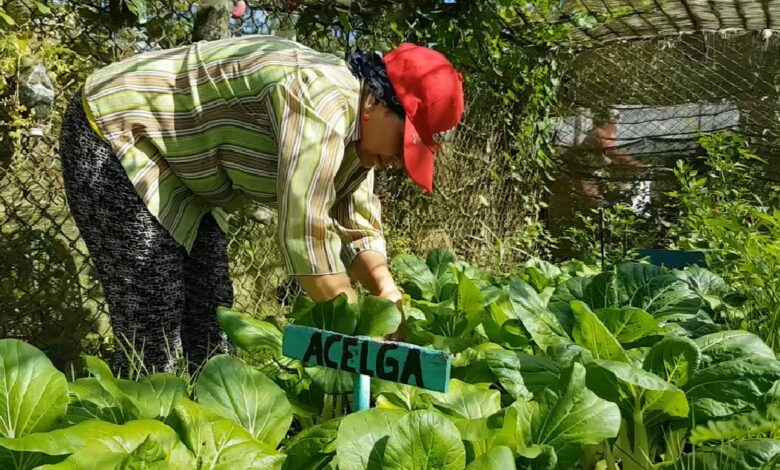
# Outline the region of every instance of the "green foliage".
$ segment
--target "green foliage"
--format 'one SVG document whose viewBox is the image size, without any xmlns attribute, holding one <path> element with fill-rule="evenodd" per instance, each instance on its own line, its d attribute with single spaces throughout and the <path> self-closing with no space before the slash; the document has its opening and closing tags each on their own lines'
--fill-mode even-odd
<svg viewBox="0 0 780 470">
<path fill-rule="evenodd" d="M 69 401 L 60 390 L 61 402 L 47 398 L 57 413 L 47 411 L 29 390 L 43 390 L 38 381 L 51 379 L 29 375 L 28 364 L 42 363 L 34 370 L 45 373 L 42 353 L 16 340 L 0 340 L 5 376 L 31 378 L 21 390 L 1 390 L 0 402 L 49 417 L 39 426 L 0 440 L 0 463 L 10 468 L 81 468 L 90 464 L 112 469 L 144 464 L 149 468 L 351 468 L 567 468 L 600 469 L 619 458 L 627 468 L 729 461 L 741 468 L 768 467 L 777 456 L 777 404 L 780 397 L 780 362 L 759 336 L 726 328 L 708 316 L 733 293 L 705 269 L 672 271 L 645 264 L 622 264 L 604 273 L 576 261 L 557 266 L 535 260 L 515 274 L 493 277 L 439 249 L 424 261 L 406 256 L 393 263 L 409 287 L 402 306 L 368 296 L 352 305 L 343 296 L 318 304 L 302 298 L 293 307 L 292 322 L 354 334 L 388 335 L 400 326 L 416 343 L 452 352 L 453 376 L 446 394 L 376 379 L 372 381 L 374 408 L 349 415 L 352 375 L 337 370 L 307 366 L 281 356 L 281 327 L 274 321 L 259 320 L 231 309 L 221 308 L 217 317 L 236 346 L 242 348 L 256 366 L 229 356 L 215 356 L 205 366 L 192 387 L 171 374 L 154 374 L 135 381 L 114 378 L 106 364 L 92 356 L 85 361 L 92 376 L 68 383 Z M 30 360 L 12 360 L 19 346 Z M 107 449 L 108 442 L 122 442 L 121 450 Z M 53 370 L 54 375 L 65 385 L 63 374 Z"/>
<path fill-rule="evenodd" d="M 704 250 L 711 269 L 721 275 L 726 282 L 743 300 L 739 309 L 723 312 L 731 326 L 759 333 L 776 351 L 780 346 L 780 280 L 777 274 L 780 270 L 780 212 L 776 209 L 780 200 L 780 187 L 759 179 L 764 171 L 763 161 L 753 153 L 743 137 L 729 133 L 701 136 L 700 143 L 707 153 L 701 169 L 680 163 L 675 171 L 681 189 L 671 195 L 676 198 L 682 212 L 682 223 L 676 231 L 680 248 Z"/>
</svg>

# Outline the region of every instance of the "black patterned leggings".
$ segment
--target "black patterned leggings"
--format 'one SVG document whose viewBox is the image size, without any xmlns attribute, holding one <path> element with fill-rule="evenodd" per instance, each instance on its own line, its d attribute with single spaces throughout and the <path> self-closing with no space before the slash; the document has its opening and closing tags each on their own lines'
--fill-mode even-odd
<svg viewBox="0 0 780 470">
<path fill-rule="evenodd" d="M 113 367 L 123 376 L 131 369 L 127 356 L 135 349 L 146 368 L 145 372 L 171 372 L 182 348 L 193 373 L 213 352 L 230 353 L 230 348 L 216 320 L 216 310 L 219 305 L 232 306 L 233 294 L 228 265 L 226 238 L 210 214 L 202 221 L 197 238 L 189 255 L 158 222 L 143 203 L 110 146 L 99 138 L 89 126 L 82 105 L 79 92 L 69 105 L 63 119 L 60 150 L 65 189 L 70 210 L 91 255 L 104 291 L 117 344 Z"/>
</svg>

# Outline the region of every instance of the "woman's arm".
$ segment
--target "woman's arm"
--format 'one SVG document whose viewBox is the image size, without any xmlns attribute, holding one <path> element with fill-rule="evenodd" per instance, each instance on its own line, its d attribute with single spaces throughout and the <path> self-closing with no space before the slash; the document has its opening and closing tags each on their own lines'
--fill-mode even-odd
<svg viewBox="0 0 780 470">
<path fill-rule="evenodd" d="M 316 275 L 306 276 L 296 276 L 296 279 L 304 290 L 313 301 L 326 301 L 332 299 L 342 293 L 346 293 L 349 302 L 355 302 L 357 299 L 357 295 L 351 284 L 349 276 L 345 273 L 339 273 L 335 274 Z"/>
<path fill-rule="evenodd" d="M 402 299 L 402 295 L 395 282 L 388 268 L 385 257 L 383 254 L 373 250 L 368 250 L 360 253 L 355 257 L 351 267 L 351 271 L 354 278 L 359 282 L 373 295 L 382 297 L 392 301 L 397 301 Z"/>
</svg>

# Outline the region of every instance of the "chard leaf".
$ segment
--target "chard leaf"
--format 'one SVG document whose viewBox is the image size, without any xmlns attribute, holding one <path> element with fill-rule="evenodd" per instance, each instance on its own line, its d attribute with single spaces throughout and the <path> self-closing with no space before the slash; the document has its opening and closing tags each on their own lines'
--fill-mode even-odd
<svg viewBox="0 0 780 470">
<path fill-rule="evenodd" d="M 774 352 L 757 336 L 751 333 L 739 330 L 731 330 L 711 334 L 697 338 L 695 341 L 702 353 L 702 367 L 708 367 L 711 365 L 739 358 L 761 357 L 769 359 L 775 359 Z"/>
<path fill-rule="evenodd" d="M 222 417 L 230 419 L 239 424 L 258 440 L 271 448 L 275 448 L 285 436 L 291 424 L 293 411 L 284 391 L 261 372 L 256 370 L 239 359 L 225 355 L 217 355 L 210 359 L 202 370 L 194 387 L 194 393 L 198 403 L 204 405 Z"/>
<path fill-rule="evenodd" d="M 117 380 L 117 384 L 127 398 L 134 405 L 135 419 L 151 419 L 166 418 L 172 411 L 174 403 L 187 395 L 187 385 L 183 379 L 167 373 L 158 373 L 145 376 L 137 382 L 128 380 Z"/>
<path fill-rule="evenodd" d="M 76 469 L 105 469 L 144 468 L 182 470 L 192 469 L 195 463 L 193 454 L 186 448 L 172 429 L 157 420 L 136 420 L 120 425 L 95 420 L 84 422 L 71 427 L 45 433 L 33 434 L 22 438 L 2 440 L 1 446 L 12 449 L 39 452 L 51 455 L 71 455 L 61 463 L 42 467 L 53 470 Z"/>
<path fill-rule="evenodd" d="M 685 337 L 666 337 L 651 348 L 645 357 L 643 365 L 644 369 L 679 387 L 685 385 L 697 370 L 700 364 L 701 354 L 696 343 Z"/>
<path fill-rule="evenodd" d="M 449 385 L 449 389 L 446 394 L 424 390 L 418 393 L 429 396 L 437 408 L 447 414 L 459 430 L 463 440 L 472 441 L 486 439 L 489 432 L 487 424 L 488 418 L 501 410 L 501 399 L 499 391 L 489 389 L 489 384 L 477 385 L 467 384 L 458 380 L 452 379 Z"/>
<path fill-rule="evenodd" d="M 701 299 L 687 284 L 665 269 L 657 266 L 639 263 L 626 263 L 618 266 L 616 280 L 619 302 L 622 307 L 633 307 L 642 309 L 651 314 L 657 319 L 676 314 L 675 320 L 681 320 L 687 317 L 696 315 L 702 305 Z"/>
<path fill-rule="evenodd" d="M 780 440 L 768 439 L 748 439 L 729 442 L 713 447 L 696 448 L 695 452 L 683 455 L 680 459 L 658 466 L 662 469 L 717 469 L 740 470 L 772 470 L 780 453 Z"/>
<path fill-rule="evenodd" d="M 394 302 L 379 297 L 371 296 L 364 296 L 359 305 L 359 319 L 354 334 L 365 336 L 381 337 L 395 332 L 401 323 L 401 313 Z"/>
<path fill-rule="evenodd" d="M 646 426 L 651 427 L 670 418 L 687 417 L 689 412 L 689 408 L 685 393 L 680 389 L 649 372 L 635 368 L 625 363 L 612 361 L 595 361 L 588 365 L 587 384 L 599 397 L 619 405 L 625 419 L 631 421 L 635 421 L 635 417 L 641 416 Z"/>
<path fill-rule="evenodd" d="M 278 358 L 282 358 L 282 343 L 283 335 L 279 328 L 268 322 L 258 320 L 248 315 L 220 306 L 217 311 L 217 319 L 231 343 L 240 348 L 250 352 L 267 352 Z"/>
<path fill-rule="evenodd" d="M 456 263 L 454 255 L 448 251 L 440 249 L 435 249 L 428 254 L 426 261 L 427 266 L 436 279 L 435 297 L 440 301 L 451 299 L 456 295 L 458 287 L 458 282 L 450 266 Z"/>
<path fill-rule="evenodd" d="M 594 312 L 604 325 L 615 337 L 622 345 L 633 343 L 649 335 L 658 334 L 662 332 L 656 319 L 651 315 L 643 310 L 629 307 L 627 308 L 611 308 L 597 309 Z"/>
<path fill-rule="evenodd" d="M 233 470 L 238 468 L 258 470 L 265 469 L 281 469 L 286 456 L 259 441 L 232 420 L 222 418 L 205 407 L 187 399 L 181 399 L 174 408 L 177 418 L 176 429 L 183 442 L 196 457 L 199 470 Z"/>
<path fill-rule="evenodd" d="M 323 302 L 314 302 L 303 296 L 298 297 L 295 302 L 292 309 L 292 314 L 296 324 L 335 332 L 348 335 L 353 334 L 358 320 L 358 315 L 353 306 L 348 303 L 346 294 L 342 293 L 333 299 Z"/>
<path fill-rule="evenodd" d="M 515 319 L 520 320 L 531 337 L 538 346 L 544 350 L 561 343 L 569 341 L 568 336 L 555 316 L 546 307 L 545 303 L 537 292 L 529 285 L 518 278 L 514 277 L 509 279 L 509 299 L 514 311 L 512 313 Z"/>
<path fill-rule="evenodd" d="M 586 387 L 586 370 L 581 364 L 574 363 L 563 372 L 558 383 L 552 389 L 546 389 L 537 395 L 534 401 L 518 400 L 507 409 L 504 419 L 504 427 L 498 432 L 493 440 L 492 445 L 507 445 L 512 447 L 514 451 L 526 457 L 531 457 L 528 452 L 535 448 L 541 451 L 546 446 L 552 448 L 557 459 L 558 468 L 571 468 L 581 454 L 581 445 L 596 444 L 606 439 L 617 436 L 620 426 L 620 411 L 616 405 L 600 398 Z"/>
<path fill-rule="evenodd" d="M 556 286 L 558 278 L 562 275 L 561 269 L 554 265 L 538 258 L 532 258 L 525 263 L 525 268 L 523 273 L 524 279 L 540 293 L 547 288 Z"/>
<path fill-rule="evenodd" d="M 420 410 L 409 413 L 396 422 L 390 429 L 382 460 L 382 468 L 389 470 L 462 470 L 466 464 L 466 456 L 465 449 L 458 430 L 453 423 L 440 414 L 429 411 Z"/>
<path fill-rule="evenodd" d="M 572 332 L 574 338 L 577 343 L 582 346 L 589 349 L 595 359 L 614 360 L 624 362 L 628 362 L 626 354 L 618 341 L 591 310 L 582 301 L 571 301 L 571 307 L 576 322 Z"/>
<path fill-rule="evenodd" d="M 780 380 L 780 361 L 761 357 L 743 358 L 717 363 L 705 368 L 701 368 L 685 385 L 684 389 L 692 405 L 695 422 L 704 422 L 709 419 L 725 416 L 752 409 L 763 400 L 763 395 L 771 389 L 775 381 Z"/>
<path fill-rule="evenodd" d="M 702 444 L 710 442 L 725 441 L 749 437 L 763 437 L 776 438 L 780 437 L 780 404 L 773 404 L 763 411 L 755 410 L 750 412 L 737 414 L 726 418 L 709 420 L 706 424 L 696 426 L 691 433 L 691 442 L 695 444 Z"/>
<path fill-rule="evenodd" d="M 45 354 L 33 346 L 17 339 L 1 339 L 0 344 L 0 437 L 14 438 L 37 432 L 49 430 L 65 417 L 68 400 L 68 387 L 65 375 L 55 368 Z"/>
<path fill-rule="evenodd" d="M 708 308 L 712 311 L 717 311 L 723 308 L 724 303 L 723 299 L 728 295 L 729 289 L 725 281 L 720 277 L 706 269 L 698 267 L 690 267 L 683 271 L 674 271 L 674 275 L 685 282 L 705 303 Z"/>
<path fill-rule="evenodd" d="M 518 354 L 508 351 L 486 351 L 485 360 L 488 366 L 500 383 L 514 399 L 530 398 L 531 394 L 536 394 L 558 382 L 561 372 L 561 368 L 559 364 L 547 358 L 522 354 Z"/>
<path fill-rule="evenodd" d="M 614 283 L 614 274 L 610 272 L 605 272 L 597 275 L 571 278 L 558 286 L 548 304 L 548 308 L 552 311 L 566 332 L 570 334 L 575 324 L 573 313 L 570 306 L 571 301 L 576 300 L 584 302 L 592 309 L 597 309 L 617 307 L 617 296 Z"/>
<path fill-rule="evenodd" d="M 324 465 L 331 462 L 336 453 L 336 441 L 341 418 L 337 418 L 303 430 L 292 438 L 286 445 L 286 452 L 287 456 L 283 468 L 287 470 L 319 470 Z"/>
<path fill-rule="evenodd" d="M 390 430 L 394 424 L 407 414 L 405 411 L 376 408 L 371 408 L 366 410 L 348 415 L 342 419 L 338 431 L 338 435 L 336 443 L 339 468 L 343 470 L 349 470 L 382 469 L 382 459 Z"/>
<path fill-rule="evenodd" d="M 464 313 L 467 321 L 464 333 L 470 333 L 482 321 L 484 296 L 473 281 L 465 276 L 465 274 L 459 271 L 455 271 L 455 275 L 457 276 L 458 286 L 457 301 L 456 306 L 459 311 Z"/>
<path fill-rule="evenodd" d="M 490 449 L 485 453 L 479 456 L 466 467 L 466 470 L 515 470 L 516 468 L 514 457 L 511 449 L 506 446 L 498 446 Z"/>
<path fill-rule="evenodd" d="M 403 290 L 415 299 L 433 301 L 437 293 L 437 282 L 436 278 L 427 265 L 414 255 L 400 255 L 393 258 L 391 262 L 391 266 L 399 279 L 399 283 Z"/>
</svg>

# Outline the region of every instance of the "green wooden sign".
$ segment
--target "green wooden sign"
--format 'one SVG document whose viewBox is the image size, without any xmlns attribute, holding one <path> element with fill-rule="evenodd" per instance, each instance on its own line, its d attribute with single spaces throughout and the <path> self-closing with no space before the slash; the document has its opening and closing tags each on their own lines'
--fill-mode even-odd
<svg viewBox="0 0 780 470">
<path fill-rule="evenodd" d="M 334 332 L 296 325 L 285 327 L 283 341 L 283 354 L 288 357 L 300 360 L 310 366 L 319 366 L 342 370 L 368 377 L 372 377 L 406 384 L 441 392 L 447 391 L 450 378 L 451 364 L 450 356 L 444 352 L 405 343 L 389 341 L 377 341 L 370 338 L 344 335 Z"/>
</svg>

